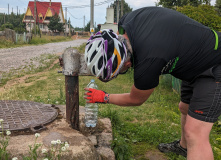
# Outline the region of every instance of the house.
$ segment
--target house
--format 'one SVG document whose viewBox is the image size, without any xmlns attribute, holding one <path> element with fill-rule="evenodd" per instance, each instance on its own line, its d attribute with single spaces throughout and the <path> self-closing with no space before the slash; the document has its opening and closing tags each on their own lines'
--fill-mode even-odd
<svg viewBox="0 0 221 160">
<path fill-rule="evenodd" d="M 113 6 L 111 6 L 107 8 L 106 13 L 106 20 L 105 24 L 101 24 L 101 30 L 104 29 L 111 29 L 116 33 L 118 31 L 118 27 L 117 23 L 114 23 L 114 10 Z"/>
<path fill-rule="evenodd" d="M 51 17 L 55 15 L 56 12 L 59 17 L 60 17 L 60 23 L 65 23 L 65 19 L 64 16 L 61 2 L 53 2 L 49 1 L 51 2 L 44 2 L 37 1 L 36 4 L 36 13 L 37 17 L 36 20 L 36 24 L 39 24 L 39 27 L 42 32 L 49 32 L 49 30 L 47 26 L 49 24 L 50 20 Z M 35 2 L 30 0 L 27 9 L 27 10 L 23 19 L 23 23 L 26 23 L 26 30 L 30 32 L 30 30 L 32 30 L 34 26 L 34 10 Z"/>
</svg>

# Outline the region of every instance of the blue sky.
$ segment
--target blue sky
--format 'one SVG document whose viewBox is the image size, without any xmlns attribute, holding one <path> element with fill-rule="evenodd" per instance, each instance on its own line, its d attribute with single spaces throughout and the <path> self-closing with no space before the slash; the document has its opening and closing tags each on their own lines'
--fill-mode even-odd
<svg viewBox="0 0 221 160">
<path fill-rule="evenodd" d="M 68 7 L 67 10 L 68 10 L 67 14 L 68 20 L 70 16 L 72 26 L 75 27 L 83 27 L 83 16 L 85 16 L 86 20 L 85 24 L 90 21 L 90 7 L 80 8 L 72 8 L 69 6 L 75 6 L 90 5 L 90 0 L 52 0 L 52 2 L 62 2 L 63 10 L 65 15 L 65 11 L 64 7 Z M 18 6 L 18 11 L 19 13 L 19 9 L 21 14 L 25 12 L 26 11 L 29 0 L 0 0 L 0 13 L 8 13 L 8 3 L 9 5 L 9 13 L 11 13 L 13 7 L 13 12 L 17 14 L 17 8 Z M 106 14 L 106 8 L 115 0 L 109 0 L 107 1 L 112 1 L 110 3 L 106 3 L 102 5 L 98 6 L 95 6 L 94 11 L 94 20 L 96 24 L 101 24 L 105 23 L 106 19 L 105 20 Z M 155 2 L 157 2 L 157 0 L 125 0 L 133 10 L 147 6 L 155 6 Z M 95 0 L 94 1 L 95 5 L 97 3 L 103 2 L 108 0 Z M 215 0 L 211 0 L 211 1 L 212 6 L 215 2 Z M 46 1 L 48 2 L 50 0 L 37 0 L 40 1 Z"/>
</svg>

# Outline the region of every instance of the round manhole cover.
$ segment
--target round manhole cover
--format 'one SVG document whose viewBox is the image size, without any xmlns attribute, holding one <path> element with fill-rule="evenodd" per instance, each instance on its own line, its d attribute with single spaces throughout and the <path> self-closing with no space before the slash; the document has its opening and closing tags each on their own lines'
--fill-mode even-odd
<svg viewBox="0 0 221 160">
<path fill-rule="evenodd" d="M 28 101 L 15 101 L 7 100 L 9 101 L 4 100 L 6 101 L 0 101 L 0 119 L 3 119 L 3 130 L 12 130 L 10 131 L 19 130 L 32 129 L 37 127 L 37 128 L 52 121 L 56 118 L 58 114 L 57 110 L 53 108 L 49 105 L 45 105 L 40 103 Z"/>
</svg>

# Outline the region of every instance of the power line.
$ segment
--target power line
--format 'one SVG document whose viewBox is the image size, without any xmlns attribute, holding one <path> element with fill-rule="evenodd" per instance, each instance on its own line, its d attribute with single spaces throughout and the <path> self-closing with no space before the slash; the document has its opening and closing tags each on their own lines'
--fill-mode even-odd
<svg viewBox="0 0 221 160">
<path fill-rule="evenodd" d="M 74 16 L 67 10 L 67 11 L 71 16 L 72 18 L 80 20 L 84 18 L 77 18 Z"/>
<path fill-rule="evenodd" d="M 90 5 L 84 5 L 74 6 L 70 6 L 66 5 L 68 6 L 64 5 L 65 6 L 68 8 L 72 9 L 75 8 L 83 8 L 90 7 Z M 102 2 L 96 3 L 95 2 L 94 6 L 98 6 L 109 3 L 115 0 L 107 0 Z"/>
<path fill-rule="evenodd" d="M 86 5 L 72 6 L 66 5 L 62 5 L 63 9 L 64 7 L 71 8 L 83 8 L 90 7 L 90 5 Z M 106 1 L 99 2 L 94 4 L 94 6 L 99 6 L 104 4 L 109 3 L 113 1 L 116 1 L 114 0 L 104 0 Z M 41 0 L 37 0 L 40 2 L 47 2 L 49 1 Z"/>
</svg>

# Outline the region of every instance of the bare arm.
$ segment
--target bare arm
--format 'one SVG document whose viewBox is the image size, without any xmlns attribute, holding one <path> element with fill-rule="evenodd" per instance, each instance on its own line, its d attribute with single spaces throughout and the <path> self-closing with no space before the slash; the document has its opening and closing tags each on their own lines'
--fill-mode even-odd
<svg viewBox="0 0 221 160">
<path fill-rule="evenodd" d="M 154 90 L 154 87 L 153 89 L 145 90 L 140 90 L 138 89 L 133 85 L 131 89 L 131 91 L 130 93 L 118 94 L 110 94 L 109 99 L 109 103 L 121 106 L 139 106 L 141 105 L 147 100 Z"/>
</svg>

